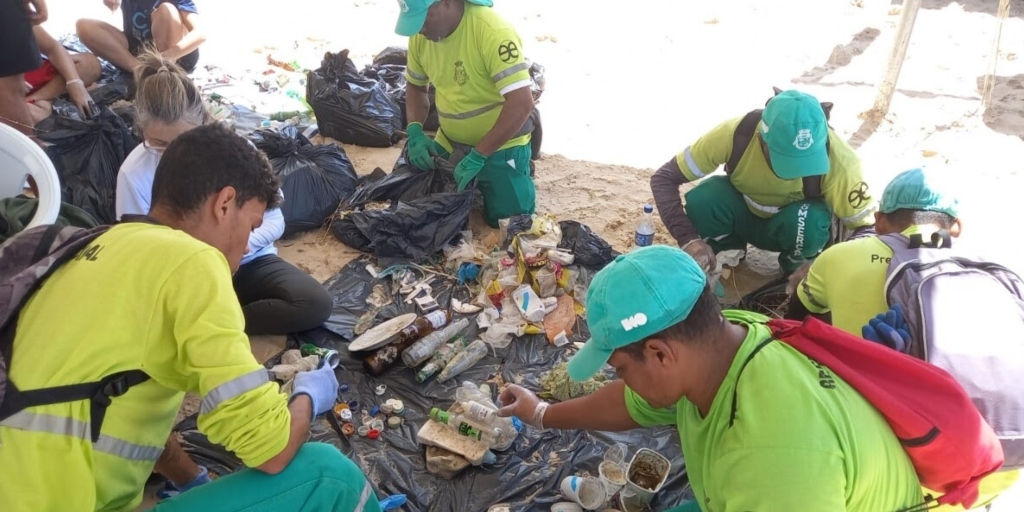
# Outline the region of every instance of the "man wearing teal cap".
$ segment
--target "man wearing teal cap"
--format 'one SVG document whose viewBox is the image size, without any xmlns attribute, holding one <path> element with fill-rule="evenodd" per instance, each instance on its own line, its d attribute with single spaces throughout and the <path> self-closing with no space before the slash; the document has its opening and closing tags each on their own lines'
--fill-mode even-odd
<svg viewBox="0 0 1024 512">
<path fill-rule="evenodd" d="M 614 431 L 673 424 L 678 428 L 688 476 L 696 499 L 678 510 L 726 512 L 755 510 L 835 512 L 872 512 L 901 509 L 924 502 L 913 466 L 882 416 L 844 381 L 784 343 L 769 343 L 772 337 L 764 316 L 742 311 L 721 311 L 700 266 L 685 252 L 662 245 L 637 249 L 619 257 L 594 277 L 587 296 L 587 317 L 592 337 L 569 362 L 569 376 L 583 381 L 609 363 L 619 378 L 588 396 L 550 405 L 520 386 L 510 384 L 500 396 L 502 416 L 515 415 L 536 428 Z"/>
<path fill-rule="evenodd" d="M 800 320 L 810 314 L 821 315 L 830 314 L 830 321 L 834 326 L 857 336 L 862 335 L 862 329 L 873 317 L 889 309 L 883 290 L 889 261 L 894 251 L 884 242 L 873 235 L 830 247 L 816 259 L 803 279 L 796 288 L 797 300 L 791 300 L 787 317 Z M 934 233 L 944 229 L 954 238 L 961 233 L 957 198 L 952 190 L 958 183 L 949 176 L 917 168 L 900 173 L 888 185 L 883 192 L 879 210 L 875 215 L 875 227 L 878 234 L 901 233 L 906 236 L 920 235 L 926 240 Z"/>
<path fill-rule="evenodd" d="M 511 25 L 491 9 L 492 0 L 399 0 L 400 13 L 396 28 L 397 34 L 409 37 L 406 98 L 408 125 L 408 159 L 419 169 L 435 169 L 433 157 L 438 156 L 458 162 L 455 175 L 459 190 L 463 190 L 475 179 L 484 199 L 485 219 L 490 226 L 497 227 L 499 219 L 521 214 L 534 214 L 536 192 L 530 173 L 533 100 L 529 64 L 525 59 L 521 40 Z M 440 125 L 435 139 L 429 138 L 422 129 L 429 107 L 428 84 L 433 86 Z"/>
<path fill-rule="evenodd" d="M 853 149 L 827 126 L 831 103 L 821 103 L 811 95 L 794 90 L 777 90 L 764 108 L 720 124 L 660 168 L 651 178 L 651 188 L 662 220 L 679 245 L 708 271 L 715 268 L 715 253 L 732 249 L 746 250 L 747 244 L 766 250 L 780 253 L 778 260 L 782 271 L 788 275 L 819 254 L 832 238 L 832 218 L 834 214 L 856 237 L 870 231 L 874 201 L 862 175 L 860 162 Z M 685 194 L 685 209 L 679 193 L 680 185 L 708 177 Z M 724 165 L 725 176 L 709 176 Z"/>
</svg>

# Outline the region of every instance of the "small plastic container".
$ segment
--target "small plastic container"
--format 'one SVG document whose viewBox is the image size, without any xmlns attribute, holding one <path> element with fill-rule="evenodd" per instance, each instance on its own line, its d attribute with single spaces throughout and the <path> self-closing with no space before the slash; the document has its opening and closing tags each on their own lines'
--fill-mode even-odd
<svg viewBox="0 0 1024 512">
<path fill-rule="evenodd" d="M 613 496 L 625 487 L 627 482 L 626 475 L 627 467 L 625 463 L 625 458 L 627 449 L 624 444 L 619 443 L 606 450 L 602 463 L 599 466 L 599 476 L 608 497 Z"/>
<path fill-rule="evenodd" d="M 359 435 L 360 436 L 365 437 L 369 434 L 368 433 L 370 430 L 369 426 L 363 425 L 358 428 L 357 431 Z"/>
</svg>

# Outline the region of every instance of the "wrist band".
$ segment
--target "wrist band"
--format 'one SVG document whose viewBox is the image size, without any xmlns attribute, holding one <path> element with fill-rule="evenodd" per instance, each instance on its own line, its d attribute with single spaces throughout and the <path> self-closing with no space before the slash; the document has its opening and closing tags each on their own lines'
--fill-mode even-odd
<svg viewBox="0 0 1024 512">
<path fill-rule="evenodd" d="M 546 411 L 550 404 L 544 401 L 542 401 L 536 406 L 531 424 L 535 426 L 537 429 L 542 431 L 546 430 L 543 424 L 543 418 Z"/>
<path fill-rule="evenodd" d="M 74 83 L 82 84 L 84 87 L 84 83 L 82 79 L 78 78 L 78 79 L 67 80 L 66 83 L 66 85 L 70 85 Z"/>
</svg>

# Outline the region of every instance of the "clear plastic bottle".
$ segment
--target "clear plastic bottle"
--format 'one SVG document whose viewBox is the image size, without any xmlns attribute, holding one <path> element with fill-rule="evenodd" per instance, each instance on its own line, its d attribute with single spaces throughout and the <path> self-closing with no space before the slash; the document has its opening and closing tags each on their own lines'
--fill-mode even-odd
<svg viewBox="0 0 1024 512">
<path fill-rule="evenodd" d="M 460 434 L 467 437 L 483 442 L 489 446 L 493 446 L 497 438 L 498 434 L 495 429 L 471 421 L 463 415 L 450 413 L 435 407 L 431 409 L 429 415 L 430 419 L 448 426 Z"/>
<path fill-rule="evenodd" d="M 452 359 L 437 376 L 438 382 L 443 382 L 450 379 L 472 367 L 487 355 L 487 346 L 483 341 L 478 339 L 473 342 L 463 350 L 456 354 Z"/>
<path fill-rule="evenodd" d="M 455 356 L 469 345 L 469 341 L 465 337 L 457 336 L 453 342 L 446 345 L 442 345 L 438 350 L 431 358 L 429 362 L 418 371 L 415 378 L 418 383 L 424 382 L 442 370 Z"/>
<path fill-rule="evenodd" d="M 493 450 L 502 451 L 508 449 L 515 440 L 518 434 L 522 429 L 522 424 L 518 419 L 497 417 L 498 406 L 490 399 L 489 394 L 481 389 L 485 384 L 478 388 L 474 383 L 466 381 L 456 391 L 456 399 L 462 406 L 465 416 L 472 422 L 495 429 L 497 437 L 492 446 Z"/>
<path fill-rule="evenodd" d="M 643 208 L 643 214 L 638 223 L 635 232 L 634 241 L 635 247 L 645 247 L 653 244 L 655 231 L 653 217 L 653 206 L 647 203 Z"/>
<path fill-rule="evenodd" d="M 433 355 L 434 355 L 443 344 L 455 336 L 469 325 L 469 320 L 464 318 L 454 322 L 438 331 L 435 331 L 419 340 L 414 343 L 402 353 L 402 359 L 405 364 L 410 367 L 416 366 L 428 360 Z"/>
</svg>

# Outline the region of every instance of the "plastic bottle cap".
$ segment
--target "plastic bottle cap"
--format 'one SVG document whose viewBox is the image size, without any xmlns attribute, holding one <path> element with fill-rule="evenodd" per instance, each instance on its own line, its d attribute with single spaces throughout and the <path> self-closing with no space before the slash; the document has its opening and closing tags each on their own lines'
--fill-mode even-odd
<svg viewBox="0 0 1024 512">
<path fill-rule="evenodd" d="M 386 392 L 387 386 L 383 384 L 379 384 L 375 389 L 375 393 L 378 397 L 382 395 Z"/>
<path fill-rule="evenodd" d="M 379 431 L 383 429 L 384 427 L 384 422 L 380 420 L 376 419 L 374 420 L 373 420 L 370 426 L 371 430 L 375 430 Z"/>
<path fill-rule="evenodd" d="M 334 409 L 335 414 L 340 415 L 342 414 L 342 411 L 347 410 L 351 410 L 348 404 L 346 403 L 340 403 L 335 406 Z"/>
<path fill-rule="evenodd" d="M 402 424 L 402 420 L 400 417 L 394 416 L 390 418 L 389 418 L 387 423 L 389 427 L 394 428 L 399 426 Z"/>
<path fill-rule="evenodd" d="M 391 405 L 395 414 L 402 414 L 404 411 L 404 403 L 400 400 L 395 399 Z"/>
<path fill-rule="evenodd" d="M 643 211 L 646 213 L 652 213 L 653 211 L 653 206 L 649 204 L 645 204 L 643 208 Z"/>
<path fill-rule="evenodd" d="M 339 385 L 339 388 L 340 392 L 345 393 L 343 392 L 348 392 L 350 388 L 348 384 L 344 383 L 343 383 Z"/>
<path fill-rule="evenodd" d="M 373 439 L 377 439 L 380 435 L 380 430 L 376 429 L 372 429 L 368 431 L 367 436 L 368 438 Z"/>
<path fill-rule="evenodd" d="M 369 414 L 372 416 L 376 416 L 381 411 L 380 407 L 376 406 L 373 406 L 370 410 Z"/>
<path fill-rule="evenodd" d="M 349 436 L 353 435 L 356 431 L 356 429 L 352 423 L 344 423 L 342 426 L 342 431 L 344 435 Z"/>
<path fill-rule="evenodd" d="M 393 407 L 390 404 L 386 403 L 382 405 L 381 405 L 379 409 L 382 414 L 388 415 L 392 414 L 394 411 Z"/>
<path fill-rule="evenodd" d="M 359 435 L 364 437 L 367 436 L 370 429 L 369 427 L 364 425 L 364 426 L 359 427 L 357 431 Z"/>
<path fill-rule="evenodd" d="M 354 410 L 359 408 L 359 404 L 358 400 L 353 400 L 348 402 L 349 407 Z"/>
<path fill-rule="evenodd" d="M 342 420 L 347 422 L 352 420 L 353 416 L 351 409 L 346 409 L 342 410 L 340 415 Z"/>
</svg>

